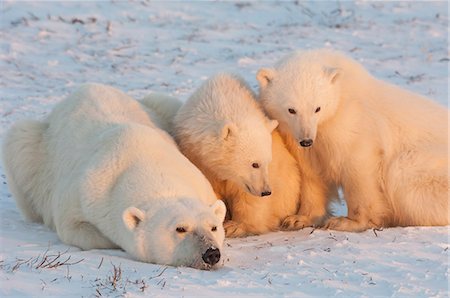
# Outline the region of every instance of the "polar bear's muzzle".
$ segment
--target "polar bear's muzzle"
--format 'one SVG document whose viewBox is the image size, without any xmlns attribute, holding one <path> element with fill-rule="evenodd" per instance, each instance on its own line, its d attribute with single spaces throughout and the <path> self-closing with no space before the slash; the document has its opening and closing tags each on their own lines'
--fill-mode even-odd
<svg viewBox="0 0 450 298">
<path fill-rule="evenodd" d="M 221 256 L 220 251 L 219 249 L 214 247 L 215 246 L 211 246 L 202 254 L 202 258 L 205 263 L 212 266 L 219 262 Z"/>
<path fill-rule="evenodd" d="M 269 183 L 264 183 L 264 185 L 262 189 L 258 191 L 253 187 L 249 186 L 248 184 L 244 184 L 248 192 L 253 195 L 259 197 L 270 196 L 272 192 L 271 191 L 270 186 L 267 184 Z"/>
<path fill-rule="evenodd" d="M 216 246 L 210 246 L 205 252 L 201 254 L 201 258 L 200 256 L 190 265 L 188 266 L 198 269 L 205 270 L 209 270 L 214 269 L 219 266 L 219 262 L 221 258 L 221 254 L 220 249 L 215 247 Z"/>
<path fill-rule="evenodd" d="M 222 256 L 221 251 L 221 246 L 213 239 L 212 235 L 206 235 L 202 233 L 194 232 L 194 238 L 196 238 L 197 244 L 196 253 L 193 261 L 194 262 L 187 266 L 203 270 L 210 270 L 220 266 L 220 261 Z"/>
</svg>

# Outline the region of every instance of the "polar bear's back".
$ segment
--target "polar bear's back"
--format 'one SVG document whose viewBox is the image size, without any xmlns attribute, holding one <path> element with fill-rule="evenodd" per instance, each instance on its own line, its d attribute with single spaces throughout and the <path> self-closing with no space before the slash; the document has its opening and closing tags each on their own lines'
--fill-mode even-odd
<svg viewBox="0 0 450 298">
<path fill-rule="evenodd" d="M 134 100 L 122 92 L 114 88 L 98 84 L 87 84 L 82 86 L 75 92 L 58 104 L 49 116 L 47 120 L 49 124 L 45 137 L 48 151 L 51 157 L 52 168 L 58 176 L 65 177 L 71 169 L 78 168 L 91 154 L 91 144 L 99 140 L 102 141 L 104 132 L 119 124 L 124 124 L 132 122 L 152 127 L 155 127 L 149 118 L 138 102 Z"/>
<path fill-rule="evenodd" d="M 343 70 L 347 73 L 351 73 L 353 75 L 366 77 L 370 75 L 361 64 L 338 51 L 327 49 L 317 49 L 315 50 L 298 50 L 286 56 L 276 64 L 276 68 L 290 74 L 294 78 L 301 76 L 303 81 L 308 76 L 322 76 L 324 68 L 333 68 Z"/>
<path fill-rule="evenodd" d="M 55 175 L 55 180 L 59 177 L 71 177 L 74 173 L 74 169 L 80 169 L 81 165 L 86 162 L 92 154 L 91 149 L 91 144 L 98 140 L 102 140 L 102 133 L 109 128 L 119 123 L 125 123 L 132 120 L 134 115 L 138 121 L 152 125 L 145 112 L 139 109 L 139 104 L 118 90 L 98 84 L 87 84 L 82 86 L 55 107 L 46 120 L 48 127 L 44 135 L 45 148 L 47 152 L 48 159 L 45 161 L 48 167 L 48 171 Z M 58 179 L 58 185 L 62 183 Z"/>
<path fill-rule="evenodd" d="M 86 164 L 94 162 L 99 166 L 100 160 L 104 160 L 106 168 L 115 161 L 117 166 L 123 169 L 133 167 L 147 172 L 133 178 L 137 184 L 141 184 L 148 188 L 149 193 L 168 195 L 172 191 L 174 196 L 180 195 L 183 190 L 187 193 L 196 191 L 181 189 L 192 185 L 201 192 L 211 194 L 204 190 L 209 187 L 209 183 L 204 183 L 206 179 L 179 151 L 174 141 L 167 133 L 156 127 L 140 103 L 119 90 L 111 87 L 98 84 L 88 84 L 83 86 L 66 100 L 55 110 L 53 118 L 49 120 L 55 127 L 60 126 L 60 135 L 56 139 L 59 146 L 64 146 L 71 155 L 75 167 L 82 166 L 80 161 L 84 159 Z M 122 169 L 107 169 L 106 172 L 122 173 Z M 59 141 L 69 135 L 71 140 Z M 146 177 L 151 177 L 151 180 L 140 181 Z M 76 147 L 80 150 L 72 150 Z"/>
<path fill-rule="evenodd" d="M 401 146 L 414 147 L 420 147 L 429 142 L 433 143 L 435 147 L 438 143 L 447 148 L 449 134 L 448 133 L 448 127 L 449 111 L 445 107 L 430 99 L 380 80 L 376 80 L 374 87 L 376 91 L 370 92 L 366 99 L 366 107 L 372 111 L 374 115 L 373 119 L 380 131 L 386 127 L 389 131 L 380 132 L 385 138 L 390 137 L 390 143 L 404 144 Z M 396 149 L 401 149 L 399 145 L 395 145 Z"/>
<path fill-rule="evenodd" d="M 215 202 L 215 196 L 209 183 L 199 170 L 190 163 L 178 150 L 175 144 L 169 139 L 163 136 L 161 130 L 140 124 L 131 123 L 127 124 L 117 124 L 104 132 L 102 138 L 91 144 L 91 155 L 83 168 L 84 176 L 81 182 L 82 198 L 85 214 L 95 210 L 95 214 L 90 214 L 92 218 L 101 217 L 101 212 L 105 212 L 105 216 L 110 210 L 112 205 L 123 207 L 117 209 L 123 209 L 129 206 L 138 206 L 147 205 L 153 201 L 183 198 L 200 199 L 209 205 Z"/>
<path fill-rule="evenodd" d="M 155 126 L 143 108 L 140 103 L 115 88 L 98 84 L 88 84 L 83 86 L 56 107 L 48 119 L 49 127 L 46 135 L 49 153 L 52 157 L 52 171 L 56 173 L 55 177 L 72 177 L 76 176 L 87 167 L 98 167 L 94 170 L 102 172 L 107 176 L 111 173 L 121 173 L 125 169 L 140 164 L 148 173 L 142 173 L 141 177 L 152 177 L 152 181 L 147 181 L 144 185 L 154 185 L 154 190 L 161 189 L 161 193 L 168 191 L 162 189 L 172 187 L 177 190 L 190 183 L 183 180 L 197 182 L 205 179 L 197 169 L 179 152 L 173 139 L 166 133 Z M 177 184 L 167 181 L 182 176 Z M 101 165 L 101 160 L 105 160 L 105 166 Z"/>
<path fill-rule="evenodd" d="M 91 83 L 83 85 L 75 92 L 57 106 L 49 116 L 49 122 L 73 123 L 79 128 L 85 125 L 92 126 L 92 123 L 122 123 L 131 121 L 145 125 L 154 126 L 148 116 L 142 108 L 139 103 L 118 89 L 104 85 Z"/>
</svg>

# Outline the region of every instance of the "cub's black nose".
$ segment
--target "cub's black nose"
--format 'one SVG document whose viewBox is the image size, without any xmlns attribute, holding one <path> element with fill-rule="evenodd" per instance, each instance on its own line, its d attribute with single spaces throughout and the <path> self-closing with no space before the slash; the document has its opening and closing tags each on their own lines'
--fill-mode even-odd
<svg viewBox="0 0 450 298">
<path fill-rule="evenodd" d="M 221 254 L 220 253 L 219 249 L 210 247 L 212 248 L 208 248 L 204 254 L 202 256 L 203 261 L 208 264 L 211 265 L 215 265 L 220 259 Z"/>
<path fill-rule="evenodd" d="M 313 144 L 313 140 L 311 139 L 305 139 L 301 141 L 300 140 L 300 145 L 303 147 L 308 147 L 312 145 Z"/>
<path fill-rule="evenodd" d="M 271 191 L 265 191 L 261 193 L 262 198 L 263 197 L 266 196 L 270 196 L 271 195 Z"/>
</svg>

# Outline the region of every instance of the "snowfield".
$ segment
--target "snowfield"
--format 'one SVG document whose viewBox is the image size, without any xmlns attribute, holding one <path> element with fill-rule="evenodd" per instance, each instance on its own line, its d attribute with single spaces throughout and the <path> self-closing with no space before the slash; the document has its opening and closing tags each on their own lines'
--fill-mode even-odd
<svg viewBox="0 0 450 298">
<path fill-rule="evenodd" d="M 209 76 L 219 71 L 233 71 L 245 77 L 256 90 L 255 72 L 262 66 L 270 66 L 283 55 L 295 49 L 325 47 L 342 50 L 360 61 L 376 76 L 432 98 L 448 107 L 448 2 L 302 2 L 149 2 L 145 1 L 79 2 L 28 2 L 0 1 L 0 142 L 9 127 L 16 121 L 26 118 L 40 119 L 46 116 L 55 104 L 83 82 L 99 82 L 119 88 L 138 99 L 151 92 L 165 92 L 184 100 Z M 191 296 L 226 297 L 265 296 L 302 297 L 306 296 L 371 297 L 376 296 L 405 297 L 449 297 L 449 227 L 416 227 L 370 230 L 363 233 L 348 233 L 308 229 L 295 232 L 278 232 L 256 237 L 226 240 L 224 267 L 216 271 L 200 271 L 189 268 L 178 268 L 135 262 L 121 250 L 103 250 L 83 251 L 61 243 L 55 233 L 42 225 L 25 222 L 10 195 L 3 171 L 0 166 L 0 296 L 110 296 L 142 297 Z M 336 206 L 341 215 L 346 206 Z"/>
</svg>

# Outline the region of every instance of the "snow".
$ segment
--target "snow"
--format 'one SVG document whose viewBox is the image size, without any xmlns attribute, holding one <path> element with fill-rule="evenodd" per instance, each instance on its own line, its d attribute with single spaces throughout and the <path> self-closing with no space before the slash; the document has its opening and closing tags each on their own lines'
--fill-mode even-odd
<svg viewBox="0 0 450 298">
<path fill-rule="evenodd" d="M 295 49 L 325 47 L 342 50 L 361 62 L 376 76 L 432 98 L 448 107 L 448 1 L 418 2 L 302 2 L 121 2 L 30 2 L 0 1 L 0 18 L 0 141 L 13 122 L 26 118 L 42 119 L 62 99 L 80 83 L 98 81 L 121 89 L 138 99 L 151 92 L 162 92 L 174 95 L 184 100 L 209 76 L 219 71 L 231 71 L 242 74 L 256 90 L 255 74 L 259 67 L 271 65 L 283 55 Z M 449 227 L 410 227 L 351 233 L 306 229 L 295 232 L 280 232 L 254 237 L 226 240 L 224 267 L 216 271 L 200 271 L 189 268 L 178 268 L 135 262 L 120 250 L 103 250 L 83 251 L 63 244 L 52 231 L 42 225 L 25 222 L 8 190 L 2 168 L 0 170 L 0 296 L 124 296 L 128 297 L 205 296 L 280 296 L 293 297 L 306 296 L 371 297 L 376 296 L 449 297 Z M 346 209 L 337 205 L 340 213 Z"/>
</svg>

